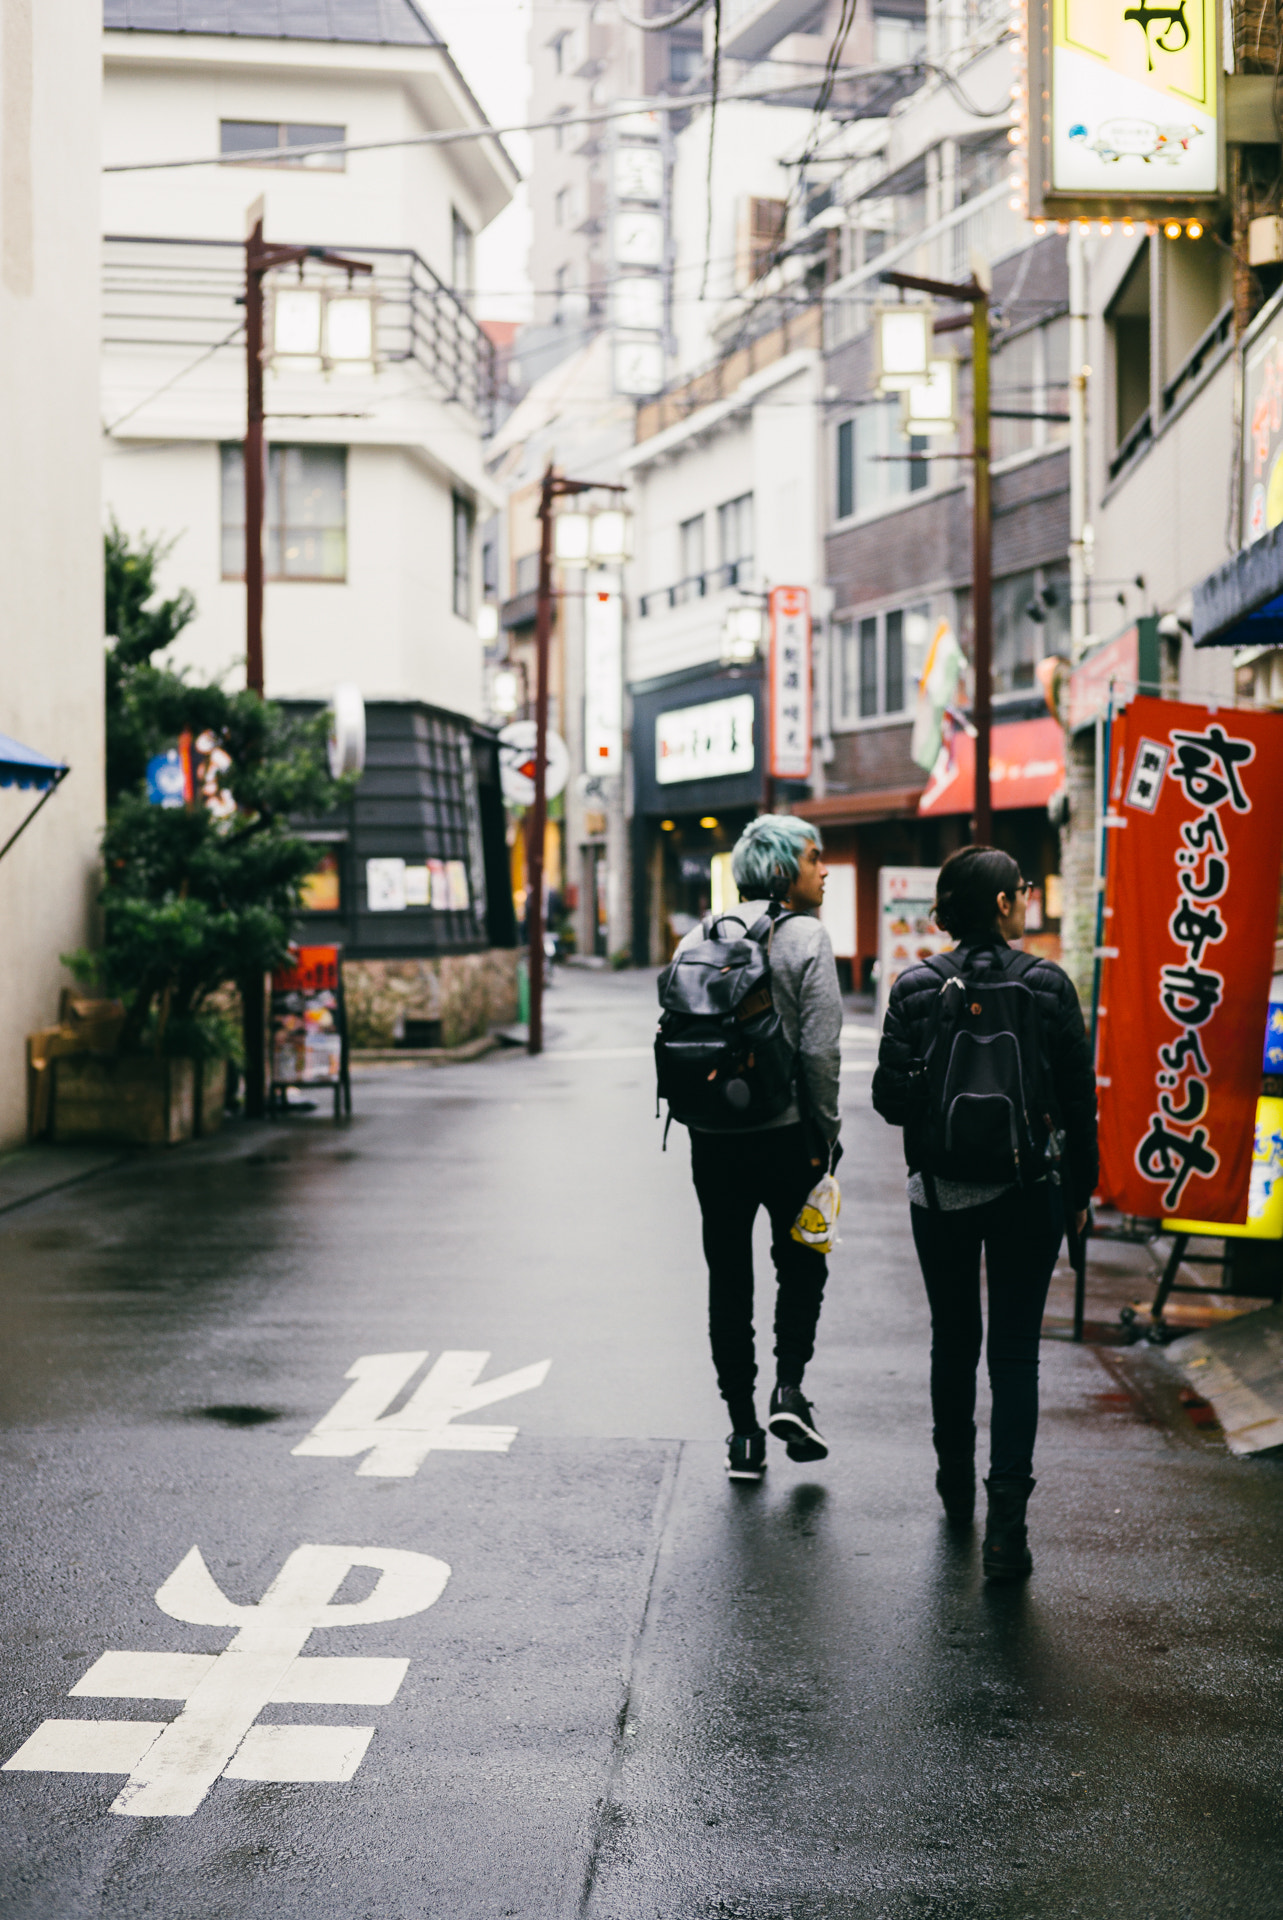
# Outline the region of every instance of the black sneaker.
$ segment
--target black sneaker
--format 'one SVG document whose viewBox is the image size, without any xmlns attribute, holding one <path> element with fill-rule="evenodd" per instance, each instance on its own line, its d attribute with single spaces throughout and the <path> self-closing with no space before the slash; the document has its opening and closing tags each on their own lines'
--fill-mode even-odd
<svg viewBox="0 0 1283 1920">
<path fill-rule="evenodd" d="M 762 1481 L 766 1468 L 766 1436 L 764 1430 L 758 1429 L 750 1434 L 733 1433 L 728 1436 L 725 1469 L 730 1479 L 757 1482 Z"/>
<path fill-rule="evenodd" d="M 797 1386 L 777 1384 L 771 1396 L 768 1424 L 771 1433 L 786 1443 L 786 1450 L 790 1459 L 799 1462 L 817 1461 L 827 1457 L 829 1449 L 816 1428 L 813 1407 Z"/>
</svg>

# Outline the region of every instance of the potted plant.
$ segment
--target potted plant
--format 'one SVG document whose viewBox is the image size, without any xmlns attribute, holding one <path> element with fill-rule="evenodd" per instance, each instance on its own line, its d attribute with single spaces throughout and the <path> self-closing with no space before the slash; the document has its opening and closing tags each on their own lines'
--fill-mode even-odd
<svg viewBox="0 0 1283 1920">
<path fill-rule="evenodd" d="M 103 840 L 102 934 L 98 945 L 64 957 L 79 979 L 123 1002 L 125 1015 L 114 1055 L 59 1058 L 54 1067 L 50 1128 L 55 1139 L 98 1137 L 166 1144 L 212 1128 L 221 1119 L 228 1062 L 241 1053 L 236 1024 L 238 990 L 283 961 L 303 879 L 314 863 L 314 849 L 291 828 L 291 816 L 322 813 L 347 791 L 328 774 L 324 716 L 294 721 L 255 694 L 200 682 L 154 660 L 192 620 L 196 605 L 187 591 L 153 606 L 155 573 L 164 551 L 156 541 L 132 545 L 114 524 L 106 537 L 107 703 L 107 824 Z"/>
</svg>

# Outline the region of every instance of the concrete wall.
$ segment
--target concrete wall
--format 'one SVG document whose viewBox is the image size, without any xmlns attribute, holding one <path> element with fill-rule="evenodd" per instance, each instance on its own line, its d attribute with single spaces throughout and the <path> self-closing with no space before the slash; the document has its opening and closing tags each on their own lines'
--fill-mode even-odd
<svg viewBox="0 0 1283 1920">
<path fill-rule="evenodd" d="M 25 1132 L 25 1034 L 55 1017 L 63 974 L 58 954 L 87 939 L 97 890 L 96 852 L 103 816 L 103 698 L 97 315 L 101 13 L 98 0 L 5 0 L 0 12 L 0 415 L 4 423 L 4 453 L 0 465 L 0 577 L 5 582 L 0 632 L 0 730 L 70 763 L 72 772 L 0 867 L 0 1144 L 14 1144 Z M 39 796 L 0 788 L 0 844 Z"/>
</svg>

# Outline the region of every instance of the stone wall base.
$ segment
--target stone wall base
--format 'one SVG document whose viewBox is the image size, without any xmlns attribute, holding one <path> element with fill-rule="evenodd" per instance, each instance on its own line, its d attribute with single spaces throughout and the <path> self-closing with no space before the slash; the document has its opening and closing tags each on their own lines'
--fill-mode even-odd
<svg viewBox="0 0 1283 1920">
<path fill-rule="evenodd" d="M 409 960 L 345 960 L 342 967 L 351 1045 L 361 1048 L 391 1047 L 408 1039 L 422 1045 L 456 1046 L 517 1019 L 517 949 L 492 949 L 482 952 Z M 439 1033 L 429 1038 L 407 1030 L 407 1023 L 439 1023 Z"/>
</svg>

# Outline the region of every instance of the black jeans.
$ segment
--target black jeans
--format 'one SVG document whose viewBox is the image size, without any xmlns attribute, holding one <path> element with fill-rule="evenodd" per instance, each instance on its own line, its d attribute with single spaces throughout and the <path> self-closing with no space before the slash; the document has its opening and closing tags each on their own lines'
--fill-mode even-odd
<svg viewBox="0 0 1283 1920">
<path fill-rule="evenodd" d="M 1037 1428 L 1039 1341 L 1047 1291 L 1065 1227 L 1060 1190 L 1048 1182 L 1024 1191 L 1016 1189 L 982 1206 L 947 1212 L 911 1206 L 912 1227 L 932 1315 L 931 1393 L 936 1450 L 942 1460 L 970 1448 L 973 1439 L 977 1368 L 981 1349 L 980 1256 L 984 1250 L 988 1292 L 987 1362 L 992 1394 L 990 1474 L 999 1477 L 1029 1477 Z"/>
<path fill-rule="evenodd" d="M 752 1230 L 759 1207 L 767 1208 L 772 1228 L 772 1256 L 778 1284 L 775 1317 L 775 1351 L 778 1378 L 798 1386 L 812 1354 L 827 1271 L 826 1257 L 791 1239 L 790 1231 L 805 1199 L 824 1169 L 811 1165 L 801 1124 L 739 1134 L 691 1133 L 692 1171 L 703 1220 L 703 1244 L 709 1272 L 709 1321 L 712 1352 L 719 1386 L 738 1432 L 754 1427 L 753 1392 L 757 1372 L 754 1348 Z"/>
</svg>

